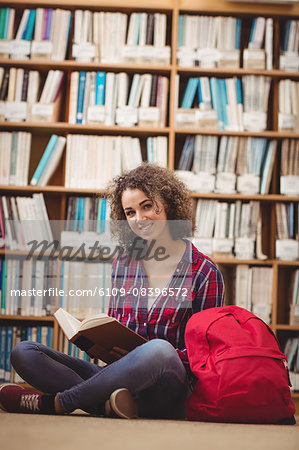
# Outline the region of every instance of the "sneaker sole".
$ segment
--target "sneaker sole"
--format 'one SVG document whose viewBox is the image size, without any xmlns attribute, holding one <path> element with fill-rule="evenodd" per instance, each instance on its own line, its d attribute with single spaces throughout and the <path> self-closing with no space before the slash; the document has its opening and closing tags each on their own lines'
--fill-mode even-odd
<svg viewBox="0 0 299 450">
<path fill-rule="evenodd" d="M 21 387 L 23 390 L 23 387 L 15 383 L 4 383 L 6 384 L 2 384 L 0 387 L 0 393 L 2 389 L 7 386 L 14 386 Z M 9 411 L 5 408 L 4 407 L 1 403 L 0 401 L 0 409 L 2 409 L 2 410 L 7 412 Z"/>
<path fill-rule="evenodd" d="M 110 406 L 114 413 L 119 417 L 127 419 L 132 419 L 138 417 L 138 407 L 136 402 L 129 391 L 125 388 L 121 388 L 113 392 L 110 397 Z"/>
</svg>

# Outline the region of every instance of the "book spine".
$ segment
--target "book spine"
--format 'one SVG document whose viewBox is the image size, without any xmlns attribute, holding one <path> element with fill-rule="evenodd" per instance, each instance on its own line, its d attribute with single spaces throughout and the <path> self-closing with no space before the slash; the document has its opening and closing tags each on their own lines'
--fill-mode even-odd
<svg viewBox="0 0 299 450">
<path fill-rule="evenodd" d="M 52 135 L 49 141 L 41 159 L 38 165 L 30 182 L 31 185 L 36 185 L 40 179 L 41 175 L 45 168 L 56 145 L 58 140 L 58 136 L 54 134 L 55 135 Z"/>
<path fill-rule="evenodd" d="M 79 71 L 79 76 L 78 93 L 77 108 L 76 119 L 76 123 L 82 124 L 83 120 L 83 112 L 84 100 L 85 92 L 86 76 L 86 72 Z"/>
</svg>

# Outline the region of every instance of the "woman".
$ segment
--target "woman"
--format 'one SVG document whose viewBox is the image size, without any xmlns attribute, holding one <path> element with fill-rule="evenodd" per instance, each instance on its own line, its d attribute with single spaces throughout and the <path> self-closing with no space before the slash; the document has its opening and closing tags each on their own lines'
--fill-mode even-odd
<svg viewBox="0 0 299 450">
<path fill-rule="evenodd" d="M 25 381 L 45 394 L 38 394 L 15 385 L 3 385 L 0 389 L 0 403 L 3 409 L 14 412 L 69 413 L 79 408 L 93 414 L 129 418 L 138 417 L 181 419 L 185 417 L 184 403 L 189 390 L 190 374 L 184 340 L 185 326 L 191 315 L 204 309 L 222 305 L 224 288 L 221 274 L 213 262 L 202 254 L 185 238 L 190 236 L 190 226 L 192 215 L 192 206 L 189 194 L 184 185 L 171 171 L 151 164 L 144 164 L 115 179 L 109 191 L 113 235 L 117 237 L 125 252 L 113 261 L 112 285 L 115 296 L 111 297 L 109 313 L 130 328 L 147 338 L 147 342 L 126 355 L 119 349 L 119 359 L 110 365 L 102 367 L 71 357 L 39 344 L 25 341 L 17 345 L 12 352 L 11 359 L 13 367 Z"/>
</svg>

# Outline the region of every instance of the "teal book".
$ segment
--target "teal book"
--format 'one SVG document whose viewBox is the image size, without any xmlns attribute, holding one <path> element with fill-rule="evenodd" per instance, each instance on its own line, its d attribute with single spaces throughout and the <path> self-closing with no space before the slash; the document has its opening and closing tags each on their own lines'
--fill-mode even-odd
<svg viewBox="0 0 299 450">
<path fill-rule="evenodd" d="M 0 11 L 0 39 L 4 39 L 5 37 L 5 30 L 6 12 L 7 8 L 1 8 Z"/>
<path fill-rule="evenodd" d="M 30 10 L 30 11 L 27 23 L 23 33 L 22 38 L 23 39 L 27 41 L 31 41 L 32 39 L 35 22 L 36 14 L 36 10 L 32 9 L 34 10 Z"/>
<path fill-rule="evenodd" d="M 181 108 L 188 109 L 192 108 L 192 107 L 198 84 L 198 78 L 189 78 L 185 92 L 183 98 L 181 105 Z"/>
<path fill-rule="evenodd" d="M 224 125 L 222 117 L 222 113 L 220 97 L 217 80 L 215 77 L 211 77 L 210 82 L 210 87 L 212 100 L 212 104 L 214 111 L 215 109 L 217 113 L 218 125 L 218 129 L 222 130 L 224 129 Z"/>
<path fill-rule="evenodd" d="M 5 354 L 5 381 L 10 381 L 11 373 L 11 367 L 10 358 L 13 342 L 13 328 L 12 326 L 8 326 L 7 328 L 6 326 L 6 335 Z"/>
<path fill-rule="evenodd" d="M 101 217 L 100 215 L 101 221 L 101 228 L 100 228 L 102 233 L 106 232 L 105 231 L 106 212 L 106 198 L 103 198 L 101 206 Z"/>
<path fill-rule="evenodd" d="M 31 185 L 37 185 L 38 182 L 53 152 L 58 140 L 58 136 L 54 134 L 53 134 L 50 139 L 48 143 L 40 161 L 38 165 L 30 182 Z"/>
<path fill-rule="evenodd" d="M 97 226 L 96 231 L 97 233 L 101 233 L 101 214 L 102 208 L 103 198 L 100 198 L 98 202 L 97 219 Z"/>
<path fill-rule="evenodd" d="M 96 75 L 96 91 L 95 104 L 98 105 L 104 105 L 105 101 L 105 87 L 106 73 L 104 72 L 97 72 Z"/>
<path fill-rule="evenodd" d="M 76 119 L 76 123 L 81 124 L 82 124 L 83 118 L 83 112 L 84 100 L 85 92 L 86 76 L 86 72 L 80 71 L 79 73 L 78 92 L 77 106 Z"/>
<path fill-rule="evenodd" d="M 184 16 L 180 14 L 178 20 L 178 40 L 177 44 L 179 48 L 180 47 L 183 46 L 184 42 Z"/>
</svg>

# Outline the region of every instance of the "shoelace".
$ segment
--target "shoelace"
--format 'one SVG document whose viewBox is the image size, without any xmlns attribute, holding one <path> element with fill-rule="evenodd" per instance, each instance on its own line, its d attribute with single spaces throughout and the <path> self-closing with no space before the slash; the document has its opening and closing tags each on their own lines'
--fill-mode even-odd
<svg viewBox="0 0 299 450">
<path fill-rule="evenodd" d="M 20 407 L 22 407 L 28 410 L 33 411 L 39 411 L 40 409 L 38 403 L 39 395 L 37 394 L 22 394 L 21 397 L 20 403 Z"/>
</svg>

